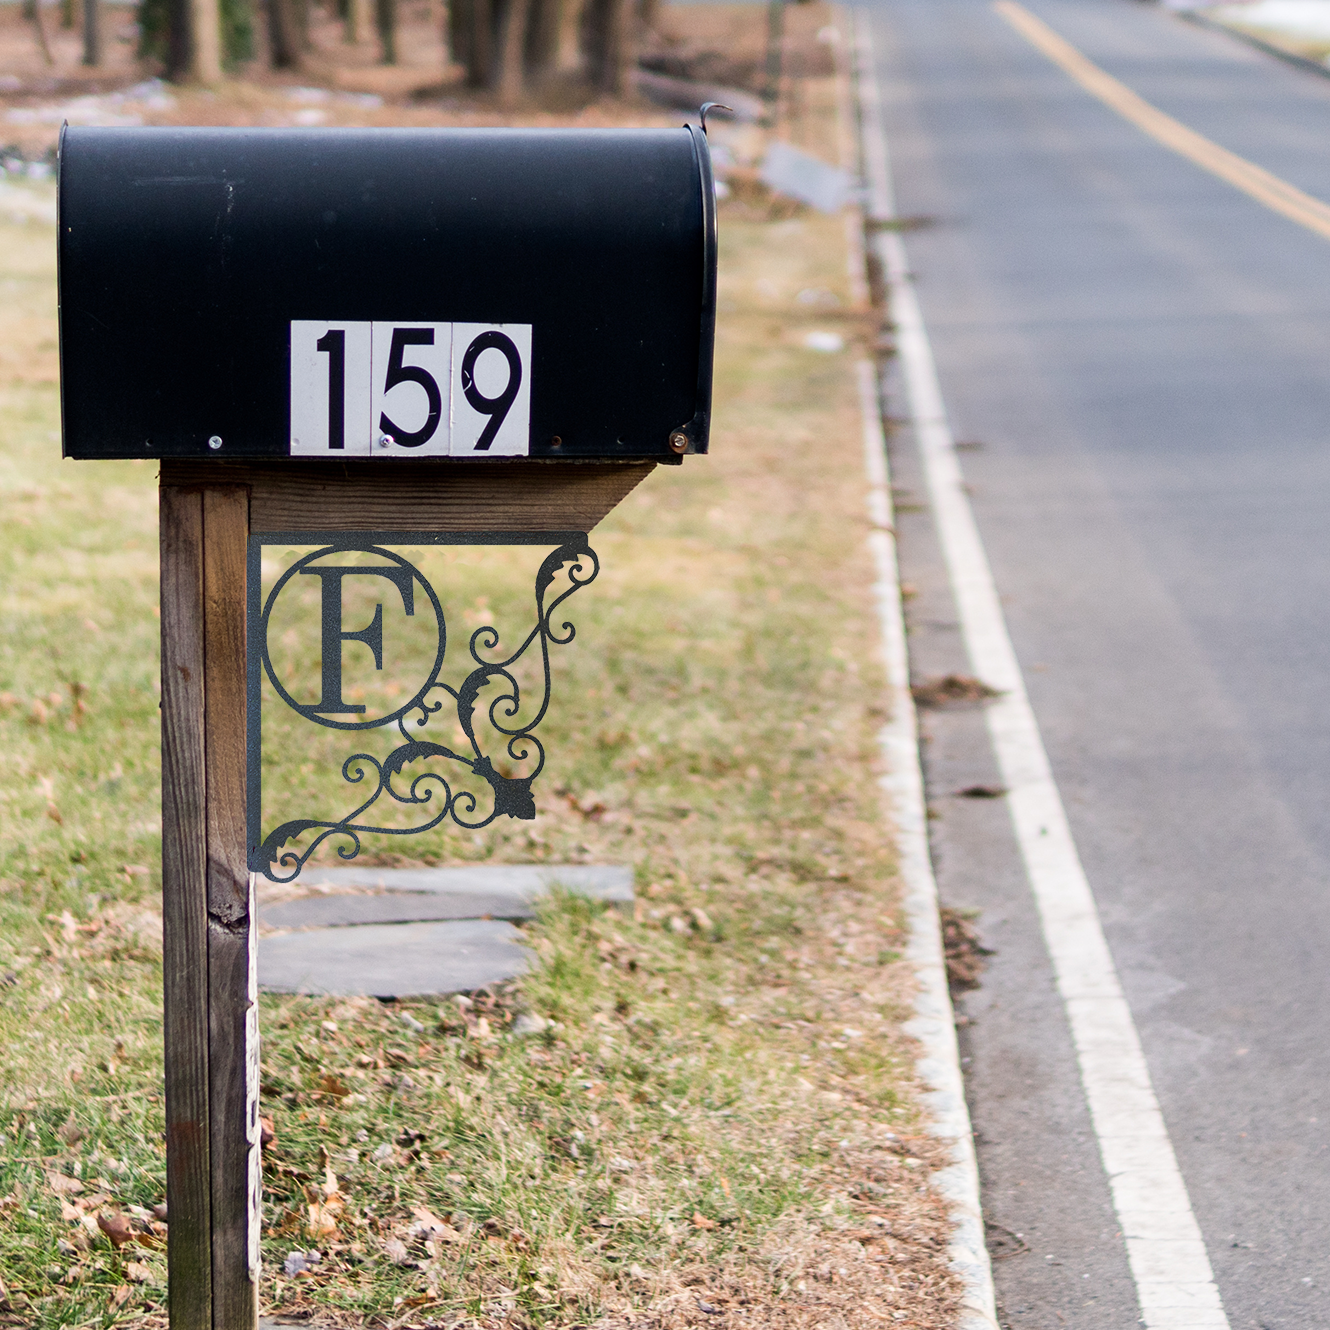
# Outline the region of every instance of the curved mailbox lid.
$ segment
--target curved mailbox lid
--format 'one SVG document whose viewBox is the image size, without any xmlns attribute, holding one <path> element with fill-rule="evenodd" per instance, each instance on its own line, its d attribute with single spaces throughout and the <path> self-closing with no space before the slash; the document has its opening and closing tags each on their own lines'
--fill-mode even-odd
<svg viewBox="0 0 1330 1330">
<path fill-rule="evenodd" d="M 59 179 L 62 397 L 65 455 L 77 457 L 337 458 L 350 456 L 658 460 L 706 450 L 710 403 L 716 254 L 714 196 L 705 138 L 696 130 L 304 130 L 68 128 L 62 136 Z"/>
</svg>

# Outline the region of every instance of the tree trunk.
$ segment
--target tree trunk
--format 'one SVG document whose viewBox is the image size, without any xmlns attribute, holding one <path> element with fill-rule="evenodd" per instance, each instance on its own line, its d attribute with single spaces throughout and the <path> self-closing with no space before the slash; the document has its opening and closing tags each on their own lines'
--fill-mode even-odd
<svg viewBox="0 0 1330 1330">
<path fill-rule="evenodd" d="M 101 63 L 101 54 L 99 0 L 83 0 L 83 54 L 82 61 L 85 66 L 96 67 Z"/>
<path fill-rule="evenodd" d="M 585 28 L 595 83 L 600 92 L 613 96 L 628 96 L 632 86 L 631 74 L 636 42 L 632 26 L 632 0 L 588 0 Z"/>
<path fill-rule="evenodd" d="M 453 62 L 465 70 L 465 82 L 472 86 L 472 22 L 473 0 L 450 0 L 446 16 L 446 43 Z"/>
<path fill-rule="evenodd" d="M 34 24 L 38 43 L 45 62 L 48 66 L 53 66 L 54 62 L 47 37 L 41 10 L 40 0 L 33 0 L 30 15 Z"/>
<path fill-rule="evenodd" d="M 190 75 L 194 81 L 206 85 L 216 84 L 221 79 L 221 33 L 219 0 L 190 0 L 189 14 L 191 26 L 190 39 Z"/>
<path fill-rule="evenodd" d="M 496 41 L 498 60 L 493 76 L 493 81 L 500 105 L 506 109 L 511 109 L 520 101 L 525 85 L 525 54 L 528 17 L 532 0 L 502 0 Z"/>
<path fill-rule="evenodd" d="M 768 0 L 768 33 L 764 98 L 768 104 L 768 125 L 774 125 L 777 121 L 782 72 L 784 37 L 784 0 Z"/>
<path fill-rule="evenodd" d="M 381 46 L 381 62 L 385 65 L 395 65 L 397 61 L 396 36 L 397 22 L 397 9 L 396 0 L 375 0 L 377 28 Z"/>
<path fill-rule="evenodd" d="M 558 31 L 555 67 L 558 73 L 564 75 L 573 75 L 581 73 L 585 66 L 585 56 L 582 39 L 582 32 L 586 0 L 558 0 Z"/>
<path fill-rule="evenodd" d="M 557 73 L 564 0 L 530 0 L 527 22 L 525 64 L 529 85 L 538 85 Z"/>
<path fill-rule="evenodd" d="M 272 66 L 279 69 L 299 69 L 302 62 L 303 48 L 301 43 L 295 0 L 268 0 L 269 37 Z"/>
<path fill-rule="evenodd" d="M 346 0 L 344 19 L 344 42 L 349 45 L 357 45 L 364 39 L 365 15 L 365 5 L 364 0 Z"/>
<path fill-rule="evenodd" d="M 450 30 L 453 59 L 466 68 L 466 86 L 476 89 L 492 87 L 495 45 L 493 0 L 452 0 L 450 11 Z"/>
<path fill-rule="evenodd" d="M 175 82 L 183 81 L 188 77 L 190 64 L 190 33 L 189 0 L 165 0 L 163 10 L 165 18 L 164 53 L 165 74 L 168 80 Z"/>
</svg>

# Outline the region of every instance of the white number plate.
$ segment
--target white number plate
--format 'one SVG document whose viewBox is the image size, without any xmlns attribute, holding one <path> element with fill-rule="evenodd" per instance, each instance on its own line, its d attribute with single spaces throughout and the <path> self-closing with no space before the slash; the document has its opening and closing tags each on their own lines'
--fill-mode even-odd
<svg viewBox="0 0 1330 1330">
<path fill-rule="evenodd" d="M 300 320 L 291 322 L 290 451 L 292 456 L 479 457 L 529 455 L 531 325 L 508 325 Z"/>
</svg>

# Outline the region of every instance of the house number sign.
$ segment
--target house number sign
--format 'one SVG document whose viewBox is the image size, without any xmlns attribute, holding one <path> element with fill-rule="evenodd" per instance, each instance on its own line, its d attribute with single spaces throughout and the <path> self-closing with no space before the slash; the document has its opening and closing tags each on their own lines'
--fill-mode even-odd
<svg viewBox="0 0 1330 1330">
<path fill-rule="evenodd" d="M 294 456 L 490 457 L 528 455 L 530 434 L 530 373 L 532 330 L 529 325 L 297 320 L 290 323 L 290 454 Z"/>
</svg>

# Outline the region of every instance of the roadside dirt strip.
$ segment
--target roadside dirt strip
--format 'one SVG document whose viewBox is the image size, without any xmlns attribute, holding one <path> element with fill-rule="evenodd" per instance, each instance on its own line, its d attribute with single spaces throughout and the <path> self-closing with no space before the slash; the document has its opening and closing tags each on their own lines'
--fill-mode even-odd
<svg viewBox="0 0 1330 1330">
<path fill-rule="evenodd" d="M 884 274 L 913 434 L 923 464 L 933 516 L 957 604 L 963 637 L 974 673 L 999 693 L 985 713 L 992 747 L 1006 787 L 1012 821 L 1076 1049 L 1081 1080 L 1125 1243 L 1143 1324 L 1156 1328 L 1229 1326 L 1141 1048 L 1041 738 L 962 477 L 927 334 L 900 234 L 888 228 L 895 215 L 888 155 L 876 94 L 869 21 L 861 15 L 857 30 L 860 107 L 875 245 Z M 1001 12 L 1008 16 L 1020 7 L 1002 0 Z"/>
</svg>

